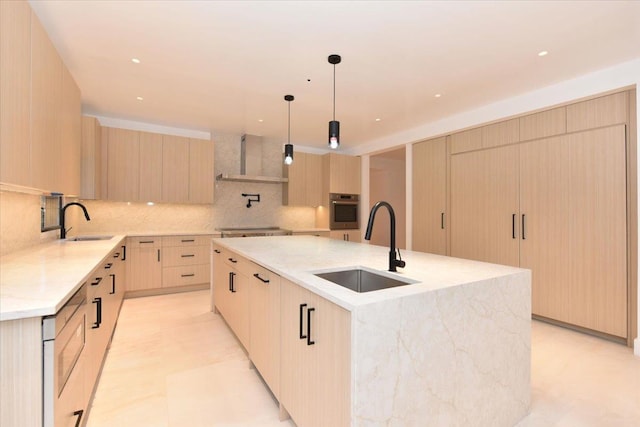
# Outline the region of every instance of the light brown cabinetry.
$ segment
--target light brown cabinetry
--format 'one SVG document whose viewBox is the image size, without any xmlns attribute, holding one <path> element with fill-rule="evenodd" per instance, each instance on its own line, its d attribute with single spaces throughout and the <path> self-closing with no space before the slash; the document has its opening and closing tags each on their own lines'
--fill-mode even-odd
<svg viewBox="0 0 640 427">
<path fill-rule="evenodd" d="M 333 239 L 340 240 L 355 242 L 361 242 L 361 234 L 359 229 L 354 230 L 331 230 L 329 233 L 329 237 Z"/>
<path fill-rule="evenodd" d="M 280 330 L 281 326 L 280 319 L 280 276 L 256 264 L 251 262 L 249 274 L 249 323 L 250 334 L 249 355 L 252 362 L 258 370 L 276 398 L 280 396 Z"/>
<path fill-rule="evenodd" d="M 288 182 L 283 184 L 283 204 L 291 206 L 307 206 L 316 207 L 322 205 L 322 156 L 308 153 L 299 152 L 295 154 L 294 162 L 290 165 L 283 165 L 283 176 L 289 180 Z"/>
<path fill-rule="evenodd" d="M 24 186 L 31 186 L 30 165 L 30 153 L 31 125 L 30 121 L 31 93 L 31 10 L 27 1 L 1 1 L 0 6 L 0 163 L 0 182 Z"/>
<path fill-rule="evenodd" d="M 412 250 L 446 255 L 446 234 L 445 230 L 446 222 L 445 212 L 446 208 L 446 137 L 413 144 L 413 165 L 412 169 L 413 205 Z"/>
<path fill-rule="evenodd" d="M 333 153 L 329 153 L 322 156 L 323 174 L 325 185 L 323 191 L 323 197 L 328 197 L 328 193 L 356 194 L 360 194 L 361 188 L 361 165 L 359 157 L 343 155 Z"/>
<path fill-rule="evenodd" d="M 61 178 L 60 186 L 61 190 L 64 194 L 75 195 L 79 195 L 81 190 L 81 172 L 82 126 L 81 93 L 73 78 L 63 63 L 62 68 L 62 102 L 60 116 L 61 135 L 60 148 L 58 155 L 59 164 L 55 166 L 57 173 Z"/>
<path fill-rule="evenodd" d="M 98 120 L 94 117 L 84 116 L 82 119 L 82 137 L 81 160 L 81 190 L 80 194 L 82 199 L 100 199 L 102 196 L 102 129 Z"/>
<path fill-rule="evenodd" d="M 128 250 L 127 255 L 129 259 L 127 277 L 127 291 L 134 291 L 147 290 L 161 287 L 162 279 L 161 248 L 161 237 L 155 236 L 149 237 L 129 237 L 127 246 Z"/>
<path fill-rule="evenodd" d="M 621 92 L 569 105 L 566 109 L 567 132 L 572 132 L 579 131 L 618 124 L 623 124 L 628 122 L 628 114 L 629 92 Z"/>
<path fill-rule="evenodd" d="M 214 200 L 214 146 L 213 141 L 196 139 L 190 139 L 189 144 L 189 202 L 201 204 L 213 204 Z"/>
<path fill-rule="evenodd" d="M 351 329 L 350 313 L 330 302 L 285 279 L 281 279 L 281 372 L 280 401 L 297 425 L 312 427 L 317 426 L 350 426 L 351 401 L 350 352 Z"/>
<path fill-rule="evenodd" d="M 102 142 L 107 144 L 107 156 L 106 160 L 107 180 L 107 199 L 118 201 L 135 201 L 139 200 L 139 179 L 138 166 L 140 162 L 139 137 L 139 132 L 124 129 L 114 128 L 106 128 L 107 140 Z"/>
<path fill-rule="evenodd" d="M 162 136 L 158 134 L 146 132 L 139 132 L 139 148 L 140 152 L 139 156 L 139 192 L 136 200 L 141 201 L 157 201 L 162 200 L 163 176 L 163 147 Z"/>
<path fill-rule="evenodd" d="M 451 159 L 451 255 L 459 257 L 529 268 L 533 271 L 532 294 L 533 314 L 622 338 L 627 338 L 626 225 L 625 126 L 620 125 L 538 140 L 521 144 L 454 155 Z"/>
<path fill-rule="evenodd" d="M 249 292 L 249 281 L 245 272 L 251 262 L 229 251 L 223 251 L 224 256 L 220 257 L 214 258 L 214 269 L 223 272 L 219 274 L 214 273 L 216 278 L 221 281 L 214 283 L 214 296 L 215 306 L 224 318 L 227 323 L 245 349 L 250 353 Z"/>
<path fill-rule="evenodd" d="M 166 236 L 162 238 L 162 288 L 185 286 L 206 283 L 210 282 L 209 247 L 209 236 Z"/>
<path fill-rule="evenodd" d="M 189 201 L 189 139 L 176 136 L 162 135 L 162 150 L 163 154 L 162 169 L 162 201 L 166 202 L 185 203 Z"/>
</svg>

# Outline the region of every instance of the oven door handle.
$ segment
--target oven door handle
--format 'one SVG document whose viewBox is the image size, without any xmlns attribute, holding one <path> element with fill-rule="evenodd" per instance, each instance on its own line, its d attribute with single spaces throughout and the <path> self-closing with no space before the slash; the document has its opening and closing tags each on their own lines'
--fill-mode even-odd
<svg viewBox="0 0 640 427">
<path fill-rule="evenodd" d="M 357 201 L 332 201 L 332 204 L 336 204 L 351 205 L 357 205 L 360 203 Z"/>
</svg>

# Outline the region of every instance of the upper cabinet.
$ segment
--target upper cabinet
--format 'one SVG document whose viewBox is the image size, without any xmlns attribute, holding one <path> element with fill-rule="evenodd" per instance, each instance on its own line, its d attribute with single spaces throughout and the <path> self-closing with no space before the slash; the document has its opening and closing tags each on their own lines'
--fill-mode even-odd
<svg viewBox="0 0 640 427">
<path fill-rule="evenodd" d="M 80 195 L 81 105 L 80 92 L 73 78 L 65 66 L 35 14 L 31 11 L 28 2 L 1 2 L 0 81 L 1 97 L 0 138 L 1 166 L 0 179 L 3 183 L 29 187 L 45 191 L 60 192 L 71 195 Z"/>
<path fill-rule="evenodd" d="M 31 65 L 31 11 L 27 2 L 7 1 L 0 1 L 0 166 L 0 182 L 24 186 L 31 186 L 30 167 L 30 131 Z"/>
<path fill-rule="evenodd" d="M 322 156 L 308 153 L 296 152 L 294 162 L 290 165 L 283 165 L 283 176 L 289 180 L 288 182 L 283 184 L 283 204 L 291 206 L 307 206 L 316 207 L 322 205 Z"/>
<path fill-rule="evenodd" d="M 122 129 L 103 127 L 103 152 L 102 167 L 107 173 L 102 176 L 106 181 L 106 198 L 110 200 L 125 201 L 183 203 L 213 203 L 214 183 L 214 145 L 212 141 Z"/>
<path fill-rule="evenodd" d="M 350 156 L 330 153 L 323 156 L 323 167 L 324 181 L 328 186 L 324 192 L 325 193 L 360 194 L 361 188 L 361 168 L 360 157 Z M 323 194 L 324 198 L 329 195 Z"/>
<path fill-rule="evenodd" d="M 620 92 L 614 94 L 601 97 L 577 103 L 567 106 L 567 112 L 566 117 L 567 125 L 567 132 L 573 132 L 618 124 L 623 124 L 628 122 L 628 92 Z"/>
<path fill-rule="evenodd" d="M 102 144 L 101 127 L 99 121 L 93 117 L 84 116 L 82 119 L 82 134 L 81 157 L 81 189 L 80 196 L 84 199 L 99 199 L 103 196 L 101 190 L 102 184 Z"/>
</svg>

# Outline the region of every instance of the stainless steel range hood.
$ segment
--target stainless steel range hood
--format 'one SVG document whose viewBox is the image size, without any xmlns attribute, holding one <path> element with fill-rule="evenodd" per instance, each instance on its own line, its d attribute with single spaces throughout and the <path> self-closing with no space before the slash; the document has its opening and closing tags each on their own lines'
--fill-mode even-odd
<svg viewBox="0 0 640 427">
<path fill-rule="evenodd" d="M 250 182 L 259 183 L 273 183 L 277 184 L 289 182 L 287 178 L 267 176 L 262 175 L 262 137 L 251 135 L 243 135 L 241 139 L 241 154 L 240 175 L 234 174 L 219 174 L 215 180 L 222 181 Z"/>
</svg>

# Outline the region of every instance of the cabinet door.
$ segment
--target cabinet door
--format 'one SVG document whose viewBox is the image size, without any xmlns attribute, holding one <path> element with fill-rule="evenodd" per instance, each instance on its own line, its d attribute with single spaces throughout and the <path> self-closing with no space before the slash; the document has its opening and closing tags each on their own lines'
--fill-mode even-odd
<svg viewBox="0 0 640 427">
<path fill-rule="evenodd" d="M 81 197 L 84 199 L 100 199 L 102 196 L 102 142 L 101 134 L 102 132 L 100 124 L 96 118 L 86 116 L 82 118 L 81 175 Z"/>
<path fill-rule="evenodd" d="M 250 351 L 249 306 L 249 279 L 243 274 L 236 269 L 229 270 L 229 287 L 227 291 L 229 304 L 227 313 L 222 312 L 229 326 L 235 334 L 238 339 L 248 352 Z"/>
<path fill-rule="evenodd" d="M 82 125 L 81 96 L 80 90 L 67 68 L 63 64 L 62 69 L 62 95 L 60 116 L 61 136 L 59 158 L 59 163 L 54 166 L 61 179 L 61 188 L 63 193 L 73 195 L 80 195 L 81 166 Z"/>
<path fill-rule="evenodd" d="M 297 425 L 310 426 L 350 426 L 351 391 L 350 362 L 350 313 L 330 302 L 284 279 L 281 279 L 281 308 L 282 312 L 281 359 L 281 402 Z"/>
<path fill-rule="evenodd" d="M 140 159 L 139 170 L 139 195 L 138 200 L 147 202 L 152 201 L 156 202 L 162 200 L 163 170 L 163 146 L 162 135 L 148 132 L 139 132 Z"/>
<path fill-rule="evenodd" d="M 209 204 L 213 204 L 214 200 L 214 143 L 208 140 L 190 139 L 189 144 L 189 202 L 194 203 Z"/>
<path fill-rule="evenodd" d="M 250 358 L 275 396 L 279 398 L 280 373 L 280 276 L 251 262 L 253 274 L 249 276 L 250 290 L 249 316 L 250 320 Z"/>
<path fill-rule="evenodd" d="M 30 125 L 31 71 L 31 34 L 30 30 L 31 12 L 28 2 L 8 1 L 1 1 L 0 6 L 0 156 L 0 182 L 26 186 L 31 186 L 30 165 L 30 149 L 31 129 Z"/>
<path fill-rule="evenodd" d="M 446 255 L 445 211 L 446 203 L 446 139 L 445 137 L 419 143 L 413 145 L 413 164 L 412 168 L 413 192 L 413 213 L 412 250 Z"/>
<path fill-rule="evenodd" d="M 359 157 L 350 156 L 331 153 L 326 155 L 329 163 L 329 193 L 360 194 L 361 183 L 360 182 L 361 176 L 360 172 L 361 166 Z"/>
<path fill-rule="evenodd" d="M 129 269 L 127 273 L 127 291 L 132 291 L 159 288 L 162 286 L 161 276 L 162 272 L 161 263 L 161 253 L 160 238 L 156 237 L 150 237 L 146 238 L 133 238 L 127 249 L 128 265 Z"/>
<path fill-rule="evenodd" d="M 58 117 L 62 107 L 62 61 L 42 26 L 34 13 L 32 13 L 31 23 L 31 157 L 30 167 L 33 187 L 45 190 L 62 192 L 62 181 L 57 171 L 57 167 L 63 154 L 61 148 L 61 122 Z"/>
<path fill-rule="evenodd" d="M 307 206 L 316 207 L 321 206 L 323 201 L 322 186 L 323 175 L 322 174 L 322 157 L 319 155 L 306 153 L 305 160 L 306 204 Z M 359 164 L 359 157 L 358 159 L 358 166 Z"/>
<path fill-rule="evenodd" d="M 226 307 L 228 304 L 228 297 L 227 293 L 229 285 L 228 281 L 229 275 L 229 269 L 224 261 L 224 258 L 226 251 L 216 245 L 213 245 L 212 261 L 213 269 L 211 278 L 212 306 L 212 311 L 215 307 L 219 313 L 225 313 L 228 311 Z"/>
<path fill-rule="evenodd" d="M 329 237 L 333 239 L 340 240 L 355 242 L 361 242 L 361 237 L 360 230 L 359 229 L 355 230 L 333 230 L 329 232 Z"/>
<path fill-rule="evenodd" d="M 139 196 L 139 132 L 129 130 L 114 128 L 107 128 L 107 158 L 102 160 L 107 163 L 107 197 L 110 200 L 123 201 L 137 201 Z"/>
<path fill-rule="evenodd" d="M 450 216 L 451 238 L 451 256 L 514 266 L 519 266 L 518 167 L 518 146 L 508 146 L 498 148 L 451 155 L 451 212 Z"/>
<path fill-rule="evenodd" d="M 290 165 L 283 165 L 283 176 L 289 180 L 288 182 L 283 185 L 283 204 L 291 206 L 301 206 L 306 205 L 306 188 L 307 182 L 306 167 L 307 153 L 294 153 L 294 162 Z M 315 179 L 320 180 L 317 176 Z"/>
<path fill-rule="evenodd" d="M 525 219 L 525 227 L 521 242 L 521 266 L 533 270 L 532 297 L 532 312 L 538 315 L 621 337 L 627 337 L 626 255 L 625 125 L 611 127 L 542 140 L 522 145 L 520 158 L 521 212 Z"/>
<path fill-rule="evenodd" d="M 162 199 L 164 202 L 185 203 L 189 201 L 189 138 L 166 135 L 162 135 L 163 156 L 162 177 Z"/>
</svg>

